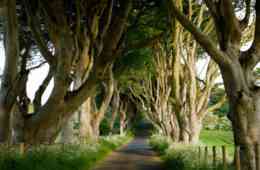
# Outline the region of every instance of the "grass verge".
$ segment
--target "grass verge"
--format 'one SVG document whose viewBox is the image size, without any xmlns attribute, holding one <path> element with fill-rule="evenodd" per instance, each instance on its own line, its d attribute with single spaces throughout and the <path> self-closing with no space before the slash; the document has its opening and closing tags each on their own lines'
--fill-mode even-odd
<svg viewBox="0 0 260 170">
<path fill-rule="evenodd" d="M 222 146 L 222 145 L 226 146 L 229 158 L 233 158 L 234 152 L 234 141 L 232 131 L 228 131 L 210 130 L 203 130 L 200 136 L 200 140 L 202 145 L 213 146 Z"/>
<path fill-rule="evenodd" d="M 204 131 L 201 135 L 201 143 L 198 145 L 190 145 L 178 144 L 174 143 L 168 138 L 158 135 L 154 135 L 150 138 L 149 142 L 153 149 L 159 153 L 165 164 L 165 169 L 170 170 L 212 170 L 213 168 L 216 170 L 223 170 L 221 150 L 218 150 L 217 155 L 217 160 L 216 165 L 217 166 L 213 167 L 213 159 L 212 154 L 210 149 L 206 160 L 203 152 L 199 158 L 198 150 L 198 146 L 206 145 L 209 146 L 220 146 L 224 145 L 227 146 L 229 154 L 233 154 L 233 143 L 232 132 L 210 131 Z M 233 168 L 230 161 L 228 166 L 226 170 L 233 170 Z"/>
<path fill-rule="evenodd" d="M 0 169 L 3 170 L 87 170 L 93 167 L 96 163 L 98 161 L 102 159 L 111 151 L 121 146 L 130 140 L 132 138 L 129 136 L 123 136 L 115 135 L 117 136 L 102 137 L 98 143 L 93 143 L 78 145 L 74 145 L 54 146 L 38 147 L 31 150 L 22 155 L 14 151 L 0 151 Z"/>
</svg>

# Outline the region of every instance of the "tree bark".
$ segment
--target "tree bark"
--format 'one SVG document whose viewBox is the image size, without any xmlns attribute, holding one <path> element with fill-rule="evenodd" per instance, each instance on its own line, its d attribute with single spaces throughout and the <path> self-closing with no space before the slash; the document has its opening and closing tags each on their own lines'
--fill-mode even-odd
<svg viewBox="0 0 260 170">
<path fill-rule="evenodd" d="M 6 24 L 5 31 L 6 29 L 5 44 L 5 53 L 6 53 L 4 69 L 3 77 L 1 86 L 0 101 L 0 142 L 7 142 L 10 138 L 10 117 L 16 98 L 15 94 L 14 93 L 14 89 L 16 85 L 18 62 L 18 53 L 19 49 L 18 40 L 18 26 L 16 12 L 16 0 L 9 0 L 5 2 L 7 6 L 6 9 L 7 9 L 5 13 Z"/>
<path fill-rule="evenodd" d="M 113 131 L 115 121 L 119 111 L 120 99 L 120 91 L 119 91 L 117 83 L 115 81 L 115 87 L 114 92 L 111 103 L 112 111 L 111 119 L 109 123 L 109 125 L 110 133 L 114 132 Z"/>
<path fill-rule="evenodd" d="M 75 112 L 65 124 L 62 128 L 61 133 L 61 142 L 67 144 L 76 143 L 77 141 L 76 130 L 74 127 L 75 127 L 75 124 L 77 120 L 78 114 L 78 112 Z"/>
<path fill-rule="evenodd" d="M 202 128 L 202 119 L 201 121 L 198 117 L 194 116 L 195 117 L 191 117 L 190 122 L 191 120 L 190 125 L 190 129 L 189 142 L 192 144 L 198 144 L 199 142 L 200 133 Z"/>
<path fill-rule="evenodd" d="M 126 126 L 126 112 L 125 111 L 121 111 L 120 114 L 120 135 L 124 135 L 124 133 Z"/>
<path fill-rule="evenodd" d="M 80 126 L 79 133 L 81 140 L 82 141 L 95 139 L 93 129 L 91 125 L 92 118 L 91 111 L 91 98 L 88 98 L 84 103 L 82 106 L 81 112 L 80 115 Z"/>
</svg>

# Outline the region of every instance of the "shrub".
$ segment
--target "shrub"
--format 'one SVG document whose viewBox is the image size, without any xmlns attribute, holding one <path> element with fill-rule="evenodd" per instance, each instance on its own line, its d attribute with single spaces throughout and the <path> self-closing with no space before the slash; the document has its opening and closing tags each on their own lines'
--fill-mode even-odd
<svg viewBox="0 0 260 170">
<path fill-rule="evenodd" d="M 162 158 L 164 160 L 165 166 L 167 170 L 175 170 L 173 169 L 182 170 L 213 170 L 211 169 L 219 170 L 223 170 L 223 166 L 221 160 L 222 159 L 217 159 L 217 164 L 215 168 L 213 168 L 213 165 L 211 160 L 213 159 L 211 154 L 208 157 L 208 162 L 203 161 L 205 160 L 201 160 L 202 158 L 199 160 L 197 149 L 197 147 L 195 146 L 183 146 L 179 145 L 181 146 L 176 146 L 168 149 L 166 153 Z M 231 164 L 228 168 L 228 170 L 230 170 L 232 169 Z"/>
<path fill-rule="evenodd" d="M 152 148 L 157 152 L 162 155 L 165 154 L 166 150 L 169 148 L 171 141 L 171 139 L 167 137 L 160 135 L 152 135 L 149 140 L 149 143 Z"/>
<path fill-rule="evenodd" d="M 221 116 L 215 115 L 211 113 L 210 113 L 206 115 L 203 121 L 203 125 L 204 129 L 209 130 L 230 130 L 232 129 L 231 124 L 231 123 L 226 116 Z"/>
</svg>

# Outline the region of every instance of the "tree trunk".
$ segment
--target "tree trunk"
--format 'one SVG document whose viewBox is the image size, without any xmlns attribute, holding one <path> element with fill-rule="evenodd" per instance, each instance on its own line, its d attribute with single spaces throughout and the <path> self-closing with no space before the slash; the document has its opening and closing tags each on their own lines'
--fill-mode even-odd
<svg viewBox="0 0 260 170">
<path fill-rule="evenodd" d="M 240 147 L 240 151 L 241 169 L 244 170 L 256 170 L 256 152 L 254 148 L 255 145 L 260 143 L 260 128 L 259 124 L 260 120 L 260 109 L 259 105 L 260 101 L 260 96 L 259 91 L 252 89 L 248 89 L 248 88 L 245 82 L 245 77 L 241 67 L 238 63 L 233 63 L 228 70 L 224 69 L 221 70 L 223 76 L 225 87 L 229 100 L 230 108 L 229 117 L 232 123 L 233 130 L 234 134 L 235 144 Z"/>
<path fill-rule="evenodd" d="M 105 94 L 102 102 L 100 107 L 97 112 L 92 112 L 92 117 L 91 124 L 93 129 L 93 133 L 97 140 L 98 136 L 99 138 L 100 132 L 100 125 L 102 121 L 104 118 L 106 112 L 108 108 L 112 98 L 114 90 L 114 81 L 112 69 L 112 64 L 109 69 L 109 74 L 108 72 L 109 79 L 107 83 L 108 84 L 104 84 L 105 90 Z"/>
<path fill-rule="evenodd" d="M 186 128 L 180 128 L 180 137 L 179 141 L 183 143 L 188 144 L 189 142 L 189 134 Z"/>
<path fill-rule="evenodd" d="M 16 97 L 11 93 L 14 93 L 14 91 L 15 81 L 17 77 L 18 57 L 18 49 L 19 51 L 18 42 L 18 33 L 16 11 L 16 0 L 10 0 L 6 1 L 7 5 L 6 15 L 6 21 L 7 19 L 5 30 L 6 30 L 5 41 L 5 53 L 6 53 L 4 69 L 3 77 L 1 85 L 0 102 L 0 142 L 6 142 L 9 140 L 10 136 L 10 116 Z"/>
<path fill-rule="evenodd" d="M 225 89 L 229 100 L 230 110 L 229 115 L 228 115 L 232 123 L 235 141 L 236 146 L 240 146 L 240 150 L 241 170 L 260 170 L 256 168 L 256 156 L 258 159 L 260 155 L 256 155 L 256 151 L 253 146 L 260 143 L 260 116 L 259 101 L 260 95 L 259 88 L 256 84 L 256 80 L 253 75 L 255 67 L 260 60 L 260 1 L 255 1 L 254 10 L 255 8 L 255 20 L 250 27 L 255 25 L 255 30 L 252 44 L 249 49 L 245 51 L 241 51 L 241 41 L 244 29 L 249 27 L 248 20 L 252 17 L 244 18 L 242 21 L 238 19 L 235 13 L 235 7 L 238 2 L 235 3 L 231 0 L 221 0 L 214 2 L 207 0 L 205 2 L 213 18 L 216 30 L 216 34 L 218 39 L 218 44 L 213 43 L 213 40 L 199 29 L 181 12 L 179 10 L 175 4 L 175 1 L 171 1 L 172 10 L 174 15 L 179 21 L 194 37 L 207 52 L 217 63 L 219 65 L 224 82 Z M 250 1 L 247 1 L 246 10 L 246 16 L 251 16 L 251 9 L 252 7 Z M 246 21 L 246 25 L 243 21 Z"/>
<path fill-rule="evenodd" d="M 65 126 L 63 126 L 61 134 L 61 142 L 66 144 L 75 143 L 77 141 L 76 130 L 74 127 L 75 127 L 75 124 L 79 113 L 78 112 L 80 111 L 76 111 L 66 123 Z"/>
<path fill-rule="evenodd" d="M 187 117 L 185 116 L 187 115 L 183 115 L 179 123 L 180 131 L 180 133 L 179 137 L 180 137 L 179 141 L 186 144 L 189 143 L 189 132 L 190 134 L 189 129 L 189 122 Z"/>
<path fill-rule="evenodd" d="M 200 133 L 202 128 L 202 122 L 200 119 L 199 121 L 196 115 L 194 115 L 192 119 L 191 117 L 190 127 L 190 131 L 189 142 L 192 144 L 198 144 L 199 142 Z"/>
<path fill-rule="evenodd" d="M 171 139 L 175 142 L 179 142 L 180 140 L 180 136 L 181 132 L 180 125 L 178 123 L 176 115 L 174 114 L 175 113 L 171 114 L 171 119 L 170 123 L 171 127 L 171 136 L 170 134 Z"/>
<path fill-rule="evenodd" d="M 11 143 L 14 144 L 18 144 L 22 142 L 24 142 L 24 116 L 20 110 L 19 109 L 17 105 L 15 105 L 14 108 L 13 112 L 11 114 L 11 119 L 10 117 L 11 123 Z"/>
<path fill-rule="evenodd" d="M 95 138 L 94 135 L 93 129 L 91 125 L 91 119 L 92 121 L 91 112 L 91 98 L 88 98 L 84 104 L 83 103 L 80 115 L 80 127 L 79 134 L 82 141 L 89 140 L 90 138 L 90 140 Z"/>
<path fill-rule="evenodd" d="M 123 135 L 124 134 L 124 130 L 126 125 L 126 115 L 125 111 L 121 112 L 120 113 L 120 135 Z"/>
<path fill-rule="evenodd" d="M 117 116 L 117 112 L 115 111 L 113 111 L 111 117 L 111 121 L 110 119 L 109 125 L 110 133 L 113 133 L 115 121 Z"/>
<path fill-rule="evenodd" d="M 260 155 L 256 155 L 257 153 L 255 149 L 255 145 L 260 143 L 260 129 L 259 125 L 260 119 L 260 111 L 259 107 L 260 97 L 256 98 L 248 98 L 246 102 L 243 98 L 241 102 L 241 100 L 237 100 L 236 104 L 230 107 L 233 112 L 233 114 L 240 115 L 237 117 L 232 117 L 233 121 L 232 122 L 234 134 L 235 142 L 236 146 L 240 146 L 240 151 L 241 169 L 246 170 L 259 170 L 257 169 L 256 168 L 256 157 L 260 158 L 259 157 Z"/>
<path fill-rule="evenodd" d="M 91 123 L 92 128 L 93 132 L 93 139 L 97 141 L 99 136 L 100 136 L 100 124 L 103 119 L 103 118 L 101 119 L 98 117 L 100 113 L 92 113 L 93 115 Z"/>
<path fill-rule="evenodd" d="M 111 104 L 112 108 L 112 112 L 111 119 L 109 123 L 110 134 L 111 133 L 113 132 L 114 125 L 117 115 L 119 111 L 120 99 L 120 94 L 119 89 L 118 89 L 116 80 L 113 81 L 115 81 L 114 84 L 115 84 L 114 87 L 115 85 L 114 90 L 114 94 L 112 98 Z"/>
</svg>

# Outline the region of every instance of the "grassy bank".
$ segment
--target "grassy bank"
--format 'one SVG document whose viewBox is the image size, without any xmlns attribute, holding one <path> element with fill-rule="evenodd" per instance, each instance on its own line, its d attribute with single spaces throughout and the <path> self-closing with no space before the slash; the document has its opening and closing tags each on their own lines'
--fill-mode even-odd
<svg viewBox="0 0 260 170">
<path fill-rule="evenodd" d="M 219 146 L 217 152 L 217 163 L 216 170 L 223 170 L 220 146 L 225 145 L 227 148 L 230 155 L 230 164 L 233 153 L 233 141 L 232 132 L 220 131 L 203 131 L 200 138 L 200 143 L 197 145 L 191 145 L 175 144 L 168 138 L 161 136 L 155 135 L 150 138 L 150 144 L 153 148 L 155 150 L 161 155 L 165 163 L 166 170 L 208 170 L 213 168 L 212 159 L 213 161 L 211 150 L 209 150 L 209 154 L 206 162 L 203 154 L 201 154 L 201 158 L 199 158 L 198 150 L 198 146 L 204 146 L 202 145 L 211 146 Z M 234 169 L 229 164 L 228 170 Z"/>
<path fill-rule="evenodd" d="M 233 136 L 232 131 L 226 131 L 210 130 L 203 130 L 200 136 L 200 141 L 204 144 L 214 146 L 212 145 L 217 145 L 221 146 L 222 145 L 233 146 L 234 144 Z"/>
<path fill-rule="evenodd" d="M 234 141 L 232 131 L 227 131 L 209 130 L 203 130 L 200 136 L 201 145 L 214 146 L 222 146 L 222 145 L 226 146 L 229 156 L 229 157 L 233 157 L 234 153 Z"/>
<path fill-rule="evenodd" d="M 111 151 L 119 147 L 129 141 L 132 138 L 128 136 L 110 136 L 110 137 L 102 137 L 98 143 L 93 143 L 78 145 L 52 146 L 40 147 L 35 148 L 29 151 L 22 155 L 14 151 L 1 151 L 0 156 L 0 169 L 3 170 L 87 170 L 94 166 L 97 161 L 102 159 Z"/>
</svg>

